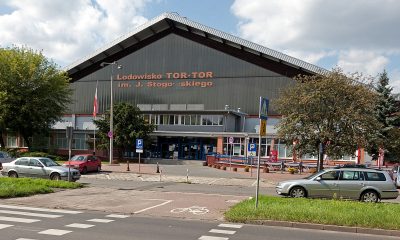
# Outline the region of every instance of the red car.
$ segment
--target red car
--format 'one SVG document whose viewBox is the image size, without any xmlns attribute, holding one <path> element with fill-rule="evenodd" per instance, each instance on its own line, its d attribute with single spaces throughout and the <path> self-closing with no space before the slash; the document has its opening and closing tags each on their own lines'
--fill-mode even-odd
<svg viewBox="0 0 400 240">
<path fill-rule="evenodd" d="M 93 155 L 89 154 L 82 154 L 80 155 L 76 155 L 71 158 L 71 161 L 66 162 L 62 165 L 65 167 L 70 167 L 78 170 L 83 174 L 84 174 L 90 171 L 100 172 L 101 168 L 101 160 L 97 157 Z"/>
</svg>

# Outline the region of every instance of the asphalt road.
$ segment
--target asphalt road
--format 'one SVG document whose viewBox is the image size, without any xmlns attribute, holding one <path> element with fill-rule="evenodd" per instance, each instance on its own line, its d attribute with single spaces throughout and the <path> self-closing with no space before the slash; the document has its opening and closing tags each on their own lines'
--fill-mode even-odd
<svg viewBox="0 0 400 240">
<path fill-rule="evenodd" d="M 62 212 L 54 212 L 55 209 L 22 209 L 13 205 L 0 205 L 0 240 L 75 240 L 79 239 L 92 240 L 189 240 L 280 240 L 350 240 L 376 240 L 377 236 L 373 235 L 346 233 L 315 230 L 236 224 L 214 221 L 204 221 L 181 219 L 149 217 L 130 215 L 117 215 L 108 213 L 84 211 L 74 212 L 63 212 L 66 210 L 59 210 Z M 393 237 L 379 236 L 380 240 L 400 239 Z"/>
</svg>

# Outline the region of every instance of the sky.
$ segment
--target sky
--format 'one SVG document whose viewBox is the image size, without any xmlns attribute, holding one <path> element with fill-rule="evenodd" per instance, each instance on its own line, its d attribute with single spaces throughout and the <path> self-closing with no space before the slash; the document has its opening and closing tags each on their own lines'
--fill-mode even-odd
<svg viewBox="0 0 400 240">
<path fill-rule="evenodd" d="M 42 51 L 47 56 L 63 67 L 83 58 L 97 49 L 130 31 L 149 20 L 165 12 L 174 12 L 189 19 L 262 45 L 324 68 L 329 70 L 338 66 L 346 72 L 360 72 L 367 76 L 377 77 L 385 68 L 388 74 L 394 93 L 400 93 L 400 1 L 396 0 L 250 0 L 70 0 L 0 0 L 0 47 L 23 46 Z"/>
</svg>

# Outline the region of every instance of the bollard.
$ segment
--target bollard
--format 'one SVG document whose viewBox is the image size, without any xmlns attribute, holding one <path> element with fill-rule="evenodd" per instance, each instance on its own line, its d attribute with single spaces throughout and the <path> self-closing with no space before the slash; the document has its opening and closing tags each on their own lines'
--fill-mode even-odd
<svg viewBox="0 0 400 240">
<path fill-rule="evenodd" d="M 156 173 L 160 173 L 159 166 L 158 162 L 157 161 Z"/>
<path fill-rule="evenodd" d="M 187 184 L 189 181 L 189 170 L 187 168 L 187 173 L 186 180 Z"/>
<path fill-rule="evenodd" d="M 130 171 L 129 160 L 128 158 L 127 163 L 127 167 L 126 171 Z"/>
<path fill-rule="evenodd" d="M 161 183 L 162 180 L 161 175 L 162 177 L 162 170 L 158 172 L 160 173 L 159 176 L 159 180 Z"/>
</svg>

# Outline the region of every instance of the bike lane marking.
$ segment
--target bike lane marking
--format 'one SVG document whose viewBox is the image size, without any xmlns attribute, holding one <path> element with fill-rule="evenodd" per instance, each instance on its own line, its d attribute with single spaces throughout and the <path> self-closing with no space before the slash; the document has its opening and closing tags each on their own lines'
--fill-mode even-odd
<svg viewBox="0 0 400 240">
<path fill-rule="evenodd" d="M 151 201 L 159 200 L 164 201 L 163 203 L 159 204 L 143 209 L 139 210 L 140 211 L 135 211 L 134 214 L 141 213 L 148 210 L 162 206 L 167 204 L 173 201 L 173 200 L 156 199 L 143 199 L 146 200 L 153 200 Z"/>
</svg>

